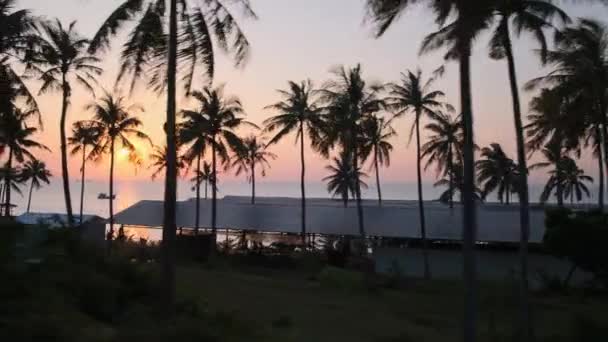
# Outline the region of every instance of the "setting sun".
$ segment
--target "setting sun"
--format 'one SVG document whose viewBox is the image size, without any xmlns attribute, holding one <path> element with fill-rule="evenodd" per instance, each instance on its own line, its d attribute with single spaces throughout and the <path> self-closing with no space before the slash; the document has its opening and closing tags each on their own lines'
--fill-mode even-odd
<svg viewBox="0 0 608 342">
<path fill-rule="evenodd" d="M 119 160 L 123 161 L 128 159 L 130 152 L 127 148 L 122 148 L 117 152 L 117 156 L 118 160 Z"/>
</svg>

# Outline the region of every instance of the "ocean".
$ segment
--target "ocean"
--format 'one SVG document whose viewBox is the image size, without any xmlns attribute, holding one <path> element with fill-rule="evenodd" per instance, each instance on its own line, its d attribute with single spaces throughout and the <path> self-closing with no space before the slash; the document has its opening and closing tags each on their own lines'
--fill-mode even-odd
<svg viewBox="0 0 608 342">
<path fill-rule="evenodd" d="M 115 214 L 141 200 L 159 200 L 163 199 L 164 184 L 162 180 L 151 181 L 141 180 L 115 181 Z M 59 177 L 54 177 L 52 183 L 34 192 L 32 200 L 31 211 L 41 213 L 65 213 L 65 207 L 62 187 Z M 87 181 L 85 185 L 84 214 L 94 214 L 103 217 L 108 217 L 108 200 L 97 199 L 100 193 L 108 193 L 108 183 L 101 181 Z M 256 183 L 256 196 L 291 197 L 300 198 L 300 187 L 299 182 L 262 182 Z M 382 193 L 383 199 L 405 200 L 417 200 L 417 187 L 415 182 L 388 182 L 382 184 Z M 251 186 L 245 182 L 227 181 L 219 184 L 218 198 L 231 195 L 238 196 L 251 196 Z M 320 182 L 307 182 L 307 198 L 329 198 L 325 183 Z M 13 192 L 12 201 L 16 205 L 15 214 L 21 214 L 26 210 L 29 185 L 22 187 L 23 196 Z M 178 184 L 178 200 L 185 200 L 195 196 L 190 183 L 181 179 Z M 74 214 L 79 213 L 80 187 L 80 181 L 73 181 L 71 185 L 71 192 Z M 434 187 L 430 184 L 423 184 L 424 200 L 436 200 L 444 189 Z M 363 190 L 362 197 L 370 199 L 377 199 L 377 190 L 374 184 L 369 184 L 368 188 Z M 530 197 L 533 202 L 537 201 L 542 190 L 542 186 L 532 185 L 530 189 Z M 591 189 L 593 197 L 584 199 L 584 203 L 592 204 L 596 202 L 597 189 Z M 489 201 L 495 201 L 495 196 L 490 194 Z M 204 198 L 204 188 L 200 195 Z"/>
</svg>

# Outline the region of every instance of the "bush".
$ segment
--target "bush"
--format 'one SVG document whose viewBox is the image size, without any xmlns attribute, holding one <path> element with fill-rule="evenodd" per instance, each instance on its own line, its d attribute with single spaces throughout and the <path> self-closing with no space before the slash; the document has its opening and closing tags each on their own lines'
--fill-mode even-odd
<svg viewBox="0 0 608 342">
<path fill-rule="evenodd" d="M 579 268 L 592 274 L 597 278 L 608 284 L 608 248 L 604 245 L 608 239 L 608 215 L 597 211 L 583 212 L 574 212 L 565 208 L 547 212 L 546 223 L 546 230 L 544 238 L 544 245 L 547 251 L 555 256 L 567 259 Z"/>
</svg>

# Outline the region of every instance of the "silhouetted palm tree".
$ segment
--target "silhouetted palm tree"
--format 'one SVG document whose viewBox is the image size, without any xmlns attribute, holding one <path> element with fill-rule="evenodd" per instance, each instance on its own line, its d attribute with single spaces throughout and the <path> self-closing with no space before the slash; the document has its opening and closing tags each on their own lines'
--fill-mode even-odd
<svg viewBox="0 0 608 342">
<path fill-rule="evenodd" d="M 314 89 L 311 80 L 306 80 L 298 84 L 289 80 L 289 90 L 278 90 L 283 99 L 282 101 L 266 107 L 267 109 L 271 109 L 277 111 L 277 115 L 264 121 L 264 132 L 271 133 L 278 131 L 270 140 L 268 144 L 273 144 L 278 142 L 292 132 L 296 132 L 296 144 L 299 139 L 300 145 L 300 154 L 301 172 L 300 177 L 301 199 L 301 237 L 303 245 L 306 234 L 306 206 L 305 183 L 305 158 L 304 154 L 305 140 L 305 136 L 308 136 L 313 147 L 318 143 L 320 132 L 323 122 L 316 96 L 318 92 Z"/>
<path fill-rule="evenodd" d="M 167 161 L 167 150 L 166 146 L 162 147 L 158 146 L 154 146 L 151 154 L 150 152 L 149 158 L 151 162 L 149 166 L 153 171 L 151 176 L 152 180 L 156 179 L 161 174 L 166 171 Z M 182 157 L 178 156 L 178 177 L 180 172 L 185 166 L 185 164 Z"/>
<path fill-rule="evenodd" d="M 529 166 L 530 170 L 539 169 L 550 167 L 554 168 L 548 173 L 551 175 L 541 195 L 540 199 L 541 203 L 545 203 L 549 198 L 552 192 L 555 191 L 558 206 L 563 208 L 563 197 L 564 171 L 570 157 L 567 156 L 567 151 L 558 143 L 550 143 L 540 151 L 543 156 L 545 161 L 536 163 Z"/>
<path fill-rule="evenodd" d="M 555 34 L 555 49 L 547 52 L 547 63 L 552 67 L 552 71 L 545 76 L 534 79 L 527 84 L 527 89 L 532 89 L 540 85 L 546 84 L 555 86 L 561 93 L 566 106 L 574 107 L 571 111 L 578 115 L 569 115 L 570 120 L 577 120 L 593 127 L 587 132 L 594 136 L 594 144 L 603 148 L 604 154 L 597 154 L 600 168 L 600 191 L 598 199 L 600 207 L 603 211 L 604 203 L 604 172 L 608 172 L 607 164 L 608 142 L 606 138 L 608 132 L 606 114 L 608 110 L 608 98 L 605 91 L 608 86 L 608 28 L 603 24 L 597 21 L 589 19 L 582 19 L 575 25 Z M 585 109 L 580 109 L 582 103 Z"/>
<path fill-rule="evenodd" d="M 427 159 L 424 169 L 427 170 L 431 165 L 435 165 L 437 176 L 446 176 L 453 179 L 455 165 L 462 165 L 463 134 L 462 129 L 462 123 L 459 117 L 453 117 L 445 113 L 439 112 L 429 118 L 433 120 L 424 127 L 433 134 L 427 137 L 427 141 L 421 148 L 422 150 L 421 159 Z M 454 180 L 448 180 L 448 194 L 446 203 L 449 203 L 450 208 L 453 208 Z"/>
<path fill-rule="evenodd" d="M 498 24 L 491 39 L 490 48 L 490 57 L 496 59 L 506 59 L 507 61 L 512 99 L 516 138 L 518 174 L 519 178 L 518 196 L 520 205 L 520 227 L 521 285 L 522 311 L 520 316 L 521 340 L 528 341 L 530 337 L 528 293 L 528 269 L 527 254 L 530 225 L 529 214 L 529 200 L 527 166 L 524 133 L 521 108 L 511 36 L 511 30 L 518 36 L 523 32 L 529 32 L 540 46 L 540 55 L 544 59 L 548 50 L 544 30 L 553 27 L 552 22 L 557 21 L 564 23 L 570 22 L 567 14 L 554 4 L 552 0 L 498 0 L 497 6 Z"/>
<path fill-rule="evenodd" d="M 352 163 L 352 159 L 350 155 L 344 152 L 338 157 L 333 157 L 333 165 L 329 165 L 325 168 L 331 173 L 327 177 L 323 178 L 323 181 L 327 182 L 327 188 L 329 193 L 335 197 L 340 196 L 343 202 L 344 208 L 348 207 L 349 195 L 355 198 L 357 190 L 357 182 L 363 187 L 367 187 L 367 184 L 360 179 L 368 176 L 359 169 L 355 170 Z"/>
<path fill-rule="evenodd" d="M 371 158 L 371 165 L 370 169 L 374 170 L 376 176 L 376 180 L 379 206 L 382 206 L 382 198 L 380 178 L 380 166 L 390 166 L 390 157 L 393 147 L 389 140 L 397 135 L 392 126 L 392 120 L 386 120 L 375 115 L 371 115 L 363 120 L 362 125 L 362 137 L 361 156 L 364 161 Z"/>
<path fill-rule="evenodd" d="M 11 207 L 12 208 L 16 206 L 10 203 L 10 194 L 8 193 L 14 192 L 22 196 L 21 186 L 23 182 L 21 169 L 17 167 L 10 168 L 4 167 L 0 167 L 0 213 L 4 216 L 10 216 Z"/>
<path fill-rule="evenodd" d="M 462 165 L 457 162 L 453 164 L 453 165 L 448 174 L 444 175 L 444 177 L 432 185 L 435 187 L 448 187 L 445 191 L 441 193 L 438 200 L 443 203 L 447 203 L 453 200 L 455 192 L 459 192 L 459 202 L 463 204 L 463 188 L 464 184 L 463 179 L 463 170 Z M 474 193 L 474 199 L 479 202 L 483 201 L 483 197 L 482 190 L 476 186 Z"/>
<path fill-rule="evenodd" d="M 16 0 L 0 0 L 0 115 L 12 112 L 12 105 L 14 97 L 20 97 L 24 102 L 25 106 L 20 107 L 26 112 L 31 112 L 37 116 L 38 124 L 42 125 L 41 119 L 37 103 L 34 97 L 30 92 L 24 82 L 20 74 L 13 67 L 27 65 L 30 61 L 31 53 L 37 42 L 35 26 L 37 19 L 31 15 L 30 10 L 16 10 Z"/>
<path fill-rule="evenodd" d="M 470 59 L 473 43 L 479 35 L 490 27 L 494 19 L 495 1 L 443 0 L 426 0 L 425 2 L 434 13 L 436 23 L 440 26 L 439 30 L 431 34 L 424 39 L 421 51 L 423 53 L 443 48 L 447 48 L 446 60 L 458 60 L 460 73 L 460 100 L 464 134 L 463 167 L 464 176 L 463 239 L 464 265 L 463 272 L 466 292 L 465 297 L 465 309 L 464 340 L 468 342 L 474 342 L 476 338 L 477 314 L 477 268 L 474 250 L 477 230 L 475 201 L 474 194 L 475 187 L 473 117 L 471 85 L 471 66 Z M 419 0 L 367 0 L 368 14 L 376 27 L 376 35 L 381 36 L 401 14 L 410 8 L 412 4 L 423 2 Z"/>
<path fill-rule="evenodd" d="M 210 164 L 206 162 L 203 162 L 203 166 L 201 171 L 195 173 L 195 175 L 190 181 L 194 184 L 193 191 L 199 191 L 200 187 L 200 184 L 204 182 L 204 198 L 208 200 L 208 184 L 215 182 L 212 180 L 213 176 L 212 168 Z M 220 180 L 215 179 L 216 188 Z"/>
<path fill-rule="evenodd" d="M 8 154 L 6 163 L 3 169 L 4 173 L 5 195 L 5 206 L 4 213 L 6 217 L 10 217 L 11 205 L 11 190 L 16 188 L 13 183 L 15 176 L 21 175 L 21 171 L 14 168 L 13 162 L 22 163 L 26 160 L 35 160 L 34 155 L 29 151 L 32 149 L 43 149 L 48 150 L 48 148 L 34 140 L 32 136 L 39 132 L 37 128 L 28 126 L 26 120 L 32 115 L 29 113 L 24 113 L 13 106 L 13 113 L 6 113 L 0 117 L 0 126 L 3 132 L 0 136 L 0 145 L 8 149 Z"/>
<path fill-rule="evenodd" d="M 150 81 L 158 90 L 167 89 L 166 133 L 168 151 L 165 184 L 163 235 L 163 298 L 169 317 L 174 311 L 175 290 L 174 245 L 176 233 L 177 164 L 176 107 L 177 73 L 183 73 L 182 79 L 187 94 L 192 89 L 194 77 L 197 73 L 197 66 L 204 67 L 207 80 L 211 83 L 214 77 L 215 67 L 215 51 L 217 47 L 231 54 L 238 66 L 246 60 L 249 53 L 249 43 L 226 4 L 237 5 L 242 8 L 245 16 L 256 18 L 248 0 L 225 1 L 221 0 L 207 0 L 203 2 L 194 2 L 190 0 L 123 0 L 122 4 L 107 18 L 92 41 L 90 51 L 106 50 L 110 44 L 110 38 L 116 35 L 126 25 L 139 18 L 123 49 L 122 58 L 122 66 L 119 81 L 127 74 L 133 75 L 132 88 L 137 80 L 148 74 L 152 74 Z"/>
<path fill-rule="evenodd" d="M 442 101 L 444 97 L 444 93 L 440 91 L 431 89 L 434 78 L 424 81 L 422 77 L 422 73 L 419 69 L 416 73 L 409 71 L 405 74 L 402 74 L 402 79 L 400 84 L 390 84 L 390 90 L 389 97 L 385 99 L 387 106 L 395 112 L 395 117 L 402 117 L 409 113 L 414 114 L 414 124 L 411 131 L 410 138 L 415 131 L 416 137 L 416 144 L 418 199 L 420 222 L 420 229 L 423 246 L 424 263 L 425 273 L 425 279 L 430 279 L 431 275 L 428 260 L 426 233 L 426 221 L 424 211 L 424 203 L 422 185 L 421 154 L 420 121 L 422 116 L 431 117 L 437 115 L 437 111 L 446 106 Z"/>
<path fill-rule="evenodd" d="M 354 170 L 360 170 L 359 163 L 362 132 L 361 122 L 368 116 L 380 111 L 383 102 L 379 98 L 380 85 L 370 85 L 363 79 L 361 65 L 350 68 L 340 67 L 332 70 L 332 74 L 336 77 L 332 80 L 328 81 L 320 91 L 322 101 L 326 104 L 325 108 L 327 116 L 325 126 L 320 143 L 320 148 L 323 154 L 328 155 L 328 151 L 336 147 L 340 148 L 343 155 L 350 155 L 352 159 L 352 166 Z M 365 232 L 361 194 L 361 189 L 356 178 L 355 195 L 357 207 L 359 234 L 362 238 L 366 236 Z"/>
<path fill-rule="evenodd" d="M 570 158 L 568 162 L 565 164 L 563 181 L 564 197 L 570 199 L 570 204 L 574 204 L 574 198 L 578 202 L 582 201 L 583 193 L 586 197 L 590 197 L 590 193 L 588 188 L 585 183 L 593 183 L 593 178 L 585 174 L 584 170 L 579 168 L 574 160 Z"/>
<path fill-rule="evenodd" d="M 229 164 L 231 168 L 235 168 L 235 174 L 238 176 L 243 173 L 248 173 L 247 179 L 252 186 L 251 204 L 255 204 L 255 185 L 256 167 L 257 165 L 263 178 L 266 174 L 266 169 L 271 167 L 269 160 L 273 160 L 277 158 L 275 154 L 266 150 L 266 144 L 255 136 L 249 136 L 243 140 L 242 146 L 237 149 Z"/>
<path fill-rule="evenodd" d="M 196 91 L 192 93 L 192 98 L 198 102 L 198 108 L 195 110 L 186 110 L 181 113 L 185 120 L 185 128 L 189 125 L 200 128 L 203 131 L 196 131 L 192 132 L 201 136 L 194 135 L 190 137 L 182 135 L 183 140 L 182 143 L 186 144 L 196 140 L 202 139 L 200 143 L 211 147 L 212 170 L 214 175 L 218 174 L 217 159 L 219 156 L 221 162 L 225 164 L 229 159 L 229 152 L 237 150 L 243 143 L 235 131 L 239 127 L 246 125 L 258 128 L 244 119 L 244 111 L 240 100 L 235 96 L 226 96 L 224 93 L 224 87 L 220 86 L 215 88 L 207 87 L 200 92 Z M 217 190 L 215 182 L 216 178 L 215 175 L 212 179 L 212 230 L 215 235 L 216 232 L 217 208 Z"/>
<path fill-rule="evenodd" d="M 136 112 L 143 112 L 143 108 L 136 105 L 128 105 L 125 98 L 107 93 L 96 102 L 88 105 L 87 110 L 93 111 L 93 120 L 84 121 L 84 124 L 94 127 L 98 132 L 98 140 L 94 148 L 91 153 L 100 161 L 104 154 L 109 154 L 110 161 L 109 178 L 109 214 L 110 234 L 113 234 L 114 216 L 113 204 L 114 190 L 114 181 L 115 153 L 117 148 L 129 150 L 129 159 L 132 160 L 137 154 L 136 147 L 131 140 L 134 138 L 146 141 L 152 146 L 152 143 L 147 135 L 139 129 L 143 124 L 135 115 Z"/>
<path fill-rule="evenodd" d="M 23 182 L 30 181 L 30 187 L 28 199 L 27 210 L 26 212 L 30 212 L 33 189 L 39 189 L 42 187 L 42 183 L 50 184 L 49 178 L 52 176 L 50 171 L 46 167 L 45 163 L 36 159 L 26 161 L 21 170 L 21 176 Z"/>
<path fill-rule="evenodd" d="M 70 23 L 68 27 L 64 27 L 58 19 L 52 22 L 45 22 L 41 24 L 41 31 L 39 52 L 35 56 L 29 69 L 38 73 L 42 82 L 39 94 L 58 91 L 62 92 L 62 101 L 60 121 L 60 143 L 63 187 L 69 226 L 73 224 L 73 217 L 71 197 L 69 185 L 68 157 L 66 127 L 68 110 L 73 89 L 73 84 L 77 84 L 90 93 L 94 93 L 93 86 L 96 82 L 96 77 L 102 73 L 102 69 L 97 66 L 100 60 L 87 52 L 89 41 L 81 36 L 75 29 L 76 22 Z"/>
<path fill-rule="evenodd" d="M 484 147 L 481 151 L 481 159 L 476 162 L 478 183 L 482 184 L 482 192 L 484 200 L 492 192 L 497 191 L 497 196 L 501 204 L 506 202 L 507 206 L 510 202 L 510 197 L 511 193 L 517 193 L 518 188 L 519 170 L 516 163 L 510 158 L 506 154 L 500 145 L 496 143 L 492 143 L 489 147 Z"/>
<path fill-rule="evenodd" d="M 80 121 L 74 123 L 72 129 L 72 134 L 68 139 L 68 144 L 72 146 L 70 154 L 74 156 L 81 153 L 82 154 L 81 175 L 81 189 L 80 198 L 79 221 L 81 224 L 83 220 L 85 181 L 85 177 L 86 161 L 92 159 L 93 156 L 90 154 L 98 140 L 99 131 L 95 127 Z M 91 148 L 87 153 L 87 147 Z"/>
</svg>

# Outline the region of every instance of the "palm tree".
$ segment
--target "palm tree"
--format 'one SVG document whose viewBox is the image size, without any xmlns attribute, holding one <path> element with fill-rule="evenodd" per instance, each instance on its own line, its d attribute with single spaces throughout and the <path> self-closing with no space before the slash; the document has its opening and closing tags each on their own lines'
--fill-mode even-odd
<svg viewBox="0 0 608 342">
<path fill-rule="evenodd" d="M 10 193 L 14 191 L 16 193 L 22 196 L 22 192 L 20 187 L 23 182 L 21 169 L 17 167 L 9 168 L 4 167 L 0 167 L 0 213 L 4 216 L 10 216 L 11 208 L 16 207 L 10 203 Z"/>
<path fill-rule="evenodd" d="M 19 178 L 22 172 L 14 167 L 13 162 L 22 163 L 27 159 L 34 160 L 35 158 L 29 149 L 42 149 L 49 150 L 46 146 L 35 141 L 33 137 L 38 131 L 36 127 L 31 127 L 27 124 L 27 120 L 31 115 L 31 113 L 25 113 L 14 107 L 12 113 L 6 113 L 0 117 L 0 127 L 2 127 L 2 134 L 0 134 L 0 145 L 8 149 L 8 154 L 6 163 L 3 169 L 4 173 L 5 195 L 5 206 L 4 213 L 6 217 L 10 217 L 11 212 L 11 190 L 15 188 L 13 181 L 17 175 Z"/>
<path fill-rule="evenodd" d="M 348 207 L 349 196 L 355 197 L 357 192 L 357 182 L 363 187 L 367 187 L 367 184 L 360 179 L 368 176 L 359 169 L 355 170 L 352 163 L 352 159 L 349 154 L 342 152 L 339 157 L 333 157 L 333 164 L 326 167 L 330 174 L 322 180 L 327 182 L 327 190 L 333 197 L 340 196 L 343 202 L 344 208 Z"/>
<path fill-rule="evenodd" d="M 386 120 L 375 115 L 371 115 L 363 120 L 362 125 L 362 140 L 361 152 L 362 160 L 366 160 L 371 157 L 371 169 L 375 170 L 379 206 L 382 206 L 382 198 L 380 178 L 380 166 L 390 166 L 390 157 L 393 147 L 389 140 L 394 137 L 396 133 L 392 126 L 392 120 Z"/>
<path fill-rule="evenodd" d="M 88 105 L 87 110 L 93 111 L 93 118 L 83 123 L 92 127 L 98 131 L 98 140 L 94 148 L 91 152 L 99 161 L 105 153 L 110 155 L 109 182 L 109 214 L 110 236 L 114 231 L 114 213 L 113 209 L 115 153 L 117 149 L 127 149 L 130 153 L 130 160 L 137 155 L 136 147 L 132 141 L 133 138 L 146 141 L 152 146 L 152 143 L 147 135 L 139 129 L 143 123 L 133 114 L 136 112 L 143 112 L 143 108 L 136 105 L 128 105 L 125 98 L 119 96 L 115 96 L 106 92 L 97 102 Z"/>
<path fill-rule="evenodd" d="M 341 67 L 331 70 L 336 79 L 328 81 L 320 92 L 322 101 L 326 104 L 325 109 L 327 117 L 324 126 L 323 136 L 319 142 L 322 153 L 328 155 L 330 150 L 335 147 L 339 147 L 344 155 L 350 155 L 352 159 L 352 166 L 353 170 L 359 170 L 360 147 L 362 138 L 361 123 L 366 117 L 380 111 L 383 102 L 379 98 L 380 86 L 367 84 L 362 76 L 362 70 L 359 64 L 352 68 Z M 363 210 L 359 180 L 355 178 L 355 196 L 357 207 L 359 233 L 362 238 L 366 237 L 364 226 Z M 360 173 L 356 172 L 355 177 Z"/>
<path fill-rule="evenodd" d="M 239 99 L 235 96 L 225 96 L 223 85 L 215 88 L 207 87 L 200 91 L 193 92 L 191 96 L 198 102 L 199 106 L 197 110 L 184 110 L 181 115 L 185 118 L 184 126 L 188 132 L 188 127 L 192 127 L 195 134 L 189 136 L 182 132 L 182 143 L 187 144 L 196 141 L 211 147 L 212 170 L 213 172 L 212 183 L 212 233 L 216 234 L 217 206 L 217 176 L 217 157 L 224 165 L 229 159 L 229 152 L 238 150 L 242 146 L 242 142 L 235 130 L 244 125 L 248 125 L 257 128 L 255 125 L 245 120 L 243 107 Z"/>
<path fill-rule="evenodd" d="M 299 139 L 300 145 L 300 158 L 301 168 L 300 179 L 301 201 L 301 234 L 302 244 L 305 244 L 306 228 L 306 206 L 305 183 L 305 136 L 308 136 L 313 146 L 317 143 L 323 122 L 316 96 L 318 92 L 313 89 L 312 81 L 306 80 L 298 84 L 289 80 L 289 90 L 278 90 L 279 94 L 283 97 L 282 101 L 266 107 L 267 109 L 271 109 L 277 111 L 277 115 L 264 121 L 264 133 L 276 133 L 270 140 L 268 144 L 273 144 L 278 142 L 292 132 L 296 132 L 296 144 Z"/>
<path fill-rule="evenodd" d="M 527 265 L 527 247 L 530 228 L 528 182 L 524 133 L 521 108 L 514 56 L 512 48 L 511 29 L 513 28 L 516 35 L 526 32 L 530 32 L 540 46 L 541 57 L 545 59 L 547 52 L 547 43 L 543 30 L 553 27 L 552 21 L 556 20 L 566 24 L 570 20 L 567 14 L 554 4 L 552 0 L 498 0 L 496 11 L 498 18 L 498 24 L 491 39 L 490 48 L 490 57 L 496 59 L 506 59 L 507 61 L 512 98 L 517 150 L 517 161 L 520 187 L 519 185 L 518 192 L 520 207 L 520 224 L 521 238 L 520 242 L 522 294 L 523 299 L 521 317 L 521 339 L 525 341 L 529 340 L 530 329 L 529 324 L 529 307 L 527 299 L 528 284 Z"/>
<path fill-rule="evenodd" d="M 162 147 L 158 146 L 154 146 L 151 154 L 150 152 L 149 159 L 152 161 L 148 168 L 151 168 L 153 172 L 151 176 L 152 180 L 156 179 L 160 175 L 166 170 L 167 162 L 167 150 L 166 146 Z M 180 172 L 185 166 L 185 164 L 182 157 L 178 156 L 178 177 Z"/>
<path fill-rule="evenodd" d="M 477 173 L 478 182 L 484 186 L 482 192 L 483 198 L 487 198 L 488 194 L 497 190 L 497 195 L 501 204 L 506 202 L 507 206 L 510 202 L 510 195 L 517 192 L 519 185 L 518 181 L 519 177 L 518 173 L 519 169 L 516 163 L 508 157 L 502 148 L 498 143 L 493 143 L 488 147 L 484 147 L 481 151 L 481 155 L 482 159 L 478 160 L 476 164 L 478 175 Z"/>
<path fill-rule="evenodd" d="M 16 4 L 16 0 L 0 0 L 0 115 L 9 114 L 12 112 L 13 102 L 14 97 L 20 97 L 24 102 L 27 107 L 23 107 L 25 112 L 31 112 L 38 117 L 38 125 L 42 124 L 37 102 L 24 83 L 22 78 L 14 68 L 15 65 L 26 65 L 30 62 L 30 57 L 32 49 L 36 40 L 35 24 L 37 20 L 28 10 L 15 10 Z"/>
<path fill-rule="evenodd" d="M 73 147 L 69 153 L 73 156 L 82 153 L 81 176 L 81 188 L 80 199 L 79 222 L 83 223 L 84 194 L 85 188 L 85 175 L 86 161 L 91 159 L 93 157 L 90 153 L 98 141 L 98 136 L 99 132 L 95 127 L 80 121 L 74 123 L 72 129 L 72 134 L 68 139 L 68 144 Z M 92 148 L 87 153 L 87 147 Z"/>
<path fill-rule="evenodd" d="M 177 165 L 176 105 L 177 80 L 178 72 L 183 73 L 182 79 L 187 94 L 191 90 L 198 66 L 203 66 L 209 84 L 213 80 L 215 69 L 215 51 L 217 47 L 232 54 L 237 65 L 242 65 L 249 55 L 249 43 L 240 27 L 223 0 L 208 0 L 197 3 L 203 7 L 196 7 L 191 0 L 126 0 L 109 16 L 93 39 L 90 48 L 92 52 L 107 49 L 110 44 L 110 38 L 118 34 L 119 30 L 139 17 L 138 21 L 123 48 L 121 73 L 118 80 L 123 79 L 126 74 L 132 74 L 131 89 L 135 85 L 135 81 L 145 76 L 148 69 L 153 69 L 153 76 L 150 80 L 160 90 L 167 89 L 166 133 L 168 151 L 165 184 L 163 235 L 163 293 L 167 315 L 171 316 L 174 312 L 175 286 L 174 251 L 173 249 L 176 233 Z M 242 7 L 244 15 L 255 18 L 255 14 L 251 8 L 248 0 L 235 0 L 228 3 Z"/>
<path fill-rule="evenodd" d="M 549 198 L 552 192 L 555 191 L 558 206 L 563 208 L 563 203 L 564 193 L 563 189 L 565 169 L 566 165 L 569 161 L 570 157 L 567 156 L 567 151 L 558 143 L 550 143 L 540 151 L 544 158 L 544 161 L 536 163 L 530 166 L 530 170 L 547 168 L 548 167 L 554 167 L 549 173 L 551 175 L 541 195 L 540 199 L 541 203 L 545 203 Z"/>
<path fill-rule="evenodd" d="M 579 168 L 574 160 L 570 158 L 564 166 L 564 175 L 563 179 L 564 197 L 570 199 L 570 204 L 573 205 L 575 197 L 577 202 L 581 202 L 583 194 L 587 197 L 590 197 L 590 193 L 588 188 L 585 183 L 593 183 L 593 178 L 585 174 L 584 170 Z"/>
<path fill-rule="evenodd" d="M 461 162 L 454 162 L 452 167 L 444 177 L 432 185 L 435 187 L 448 187 L 445 191 L 440 194 L 438 200 L 443 203 L 447 203 L 452 202 L 455 192 L 459 192 L 459 202 L 463 204 L 463 190 L 464 186 L 463 175 L 463 168 Z M 474 193 L 474 197 L 475 201 L 479 202 L 483 202 L 483 191 L 476 186 Z"/>
<path fill-rule="evenodd" d="M 34 188 L 39 189 L 42 187 L 42 183 L 50 184 L 49 178 L 52 176 L 50 171 L 46 167 L 45 163 L 36 159 L 33 159 L 26 162 L 23 167 L 21 171 L 21 177 L 24 182 L 30 179 L 30 187 L 28 199 L 27 209 L 26 213 L 30 213 L 32 194 Z"/>
<path fill-rule="evenodd" d="M 608 28 L 603 24 L 597 21 L 589 19 L 582 19 L 575 25 L 555 34 L 555 49 L 547 52 L 547 63 L 554 68 L 550 73 L 545 76 L 534 79 L 527 84 L 527 89 L 533 89 L 541 85 L 552 85 L 561 90 L 567 106 L 576 107 L 570 111 L 580 113 L 571 116 L 589 124 L 593 127 L 588 132 L 592 134 L 596 150 L 605 152 L 596 154 L 600 168 L 600 182 L 599 206 L 603 211 L 604 203 L 604 172 L 608 172 L 608 155 L 608 138 L 608 123 L 606 117 L 608 110 L 608 98 L 605 91 L 608 86 Z M 584 109 L 576 108 L 579 103 L 585 104 Z M 601 146 L 598 150 L 597 146 Z"/>
<path fill-rule="evenodd" d="M 425 273 L 425 279 L 430 279 L 430 267 L 428 262 L 425 218 L 422 186 L 421 155 L 420 120 L 422 116 L 432 117 L 436 115 L 438 110 L 444 108 L 445 104 L 441 102 L 444 96 L 443 92 L 431 89 L 434 79 L 432 78 L 425 82 L 422 77 L 422 73 L 419 69 L 416 73 L 409 71 L 406 74 L 402 74 L 402 79 L 401 84 L 391 84 L 389 96 L 386 100 L 388 107 L 395 111 L 395 117 L 401 117 L 410 112 L 414 114 L 414 124 L 412 128 L 412 133 L 415 132 L 416 136 L 418 199 L 420 222 L 420 228 L 423 245 L 423 249 Z"/>
<path fill-rule="evenodd" d="M 204 181 L 204 198 L 208 200 L 208 185 L 213 182 L 212 177 L 213 179 L 213 174 L 211 164 L 204 162 L 201 171 L 195 173 L 195 175 L 190 181 L 194 184 L 193 191 L 200 191 L 200 184 Z M 215 180 L 216 187 L 220 180 Z"/>
<path fill-rule="evenodd" d="M 248 181 L 252 186 L 252 191 L 251 204 L 255 204 L 255 187 L 256 165 L 260 168 L 262 177 L 266 176 L 266 168 L 270 168 L 270 164 L 269 160 L 273 160 L 277 158 L 275 154 L 266 150 L 266 144 L 255 136 L 251 136 L 244 139 L 241 147 L 236 151 L 235 155 L 231 158 L 230 167 L 236 169 L 235 174 L 238 176 L 243 173 L 248 173 Z"/>
<path fill-rule="evenodd" d="M 494 12 L 495 6 L 493 1 L 444 0 L 426 0 L 427 4 L 435 14 L 435 21 L 440 26 L 439 30 L 431 34 L 425 38 L 421 49 L 422 53 L 433 51 L 445 47 L 449 48 L 445 58 L 451 60 L 455 59 L 459 60 L 460 86 L 460 100 L 464 134 L 463 165 L 464 173 L 463 240 L 464 263 L 463 273 L 465 284 L 465 309 L 464 340 L 470 342 L 476 341 L 477 309 L 477 270 L 476 259 L 474 251 L 476 239 L 476 209 L 474 195 L 475 186 L 473 120 L 472 96 L 471 87 L 471 68 L 470 59 L 473 43 L 480 34 L 491 26 L 494 18 Z M 401 14 L 413 4 L 420 2 L 416 0 L 367 0 L 369 15 L 376 27 L 376 36 L 381 36 Z"/>
<path fill-rule="evenodd" d="M 429 118 L 433 120 L 424 127 L 433 134 L 428 137 L 427 142 L 421 147 L 422 151 L 421 158 L 427 160 L 424 169 L 427 170 L 431 165 L 435 165 L 437 176 L 448 176 L 448 195 L 446 198 L 450 208 L 453 208 L 454 181 L 453 178 L 455 165 L 462 165 L 463 134 L 462 129 L 462 122 L 460 117 L 453 117 L 445 113 L 439 112 Z"/>
<path fill-rule="evenodd" d="M 100 60 L 87 52 L 89 41 L 81 36 L 75 29 L 76 22 L 71 22 L 67 28 L 63 26 L 61 22 L 59 20 L 52 22 L 44 22 L 40 25 L 42 33 L 39 42 L 40 46 L 39 51 L 33 58 L 33 62 L 29 66 L 29 70 L 34 71 L 39 74 L 42 85 L 39 92 L 41 94 L 58 91 L 62 92 L 62 101 L 60 123 L 60 143 L 63 187 L 69 226 L 73 224 L 72 204 L 69 183 L 68 158 L 66 128 L 67 116 L 72 94 L 73 84 L 76 83 L 89 92 L 94 94 L 93 86 L 96 82 L 96 77 L 102 74 L 102 69 L 97 66 Z"/>
</svg>

